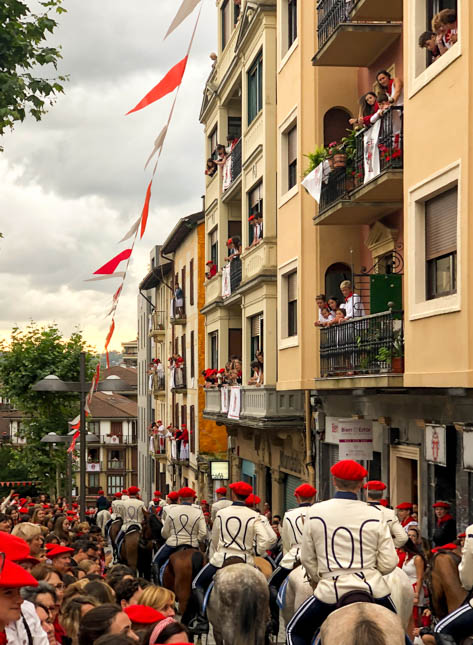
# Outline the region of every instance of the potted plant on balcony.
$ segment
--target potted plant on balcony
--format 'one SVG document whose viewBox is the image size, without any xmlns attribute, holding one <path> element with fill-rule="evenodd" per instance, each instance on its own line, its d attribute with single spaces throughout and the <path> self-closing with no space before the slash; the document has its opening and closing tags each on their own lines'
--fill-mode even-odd
<svg viewBox="0 0 473 645">
<path fill-rule="evenodd" d="M 389 348 L 384 346 L 380 347 L 375 357 L 378 362 L 385 365 L 391 363 L 392 354 L 392 350 Z M 390 371 L 389 366 L 380 367 L 380 372 L 385 373 Z"/>
<path fill-rule="evenodd" d="M 328 151 L 325 147 L 321 146 L 315 149 L 315 151 L 304 156 L 309 159 L 309 164 L 304 174 L 306 175 L 313 171 L 317 167 L 324 161 L 328 159 Z"/>
<path fill-rule="evenodd" d="M 328 155 L 333 161 L 333 168 L 346 168 L 347 160 L 347 155 L 345 151 L 343 142 L 338 143 L 334 141 L 329 144 L 328 149 Z"/>
<path fill-rule="evenodd" d="M 391 368 L 393 373 L 404 373 L 404 349 L 403 342 L 400 331 L 396 332 L 395 333 L 392 351 Z"/>
</svg>

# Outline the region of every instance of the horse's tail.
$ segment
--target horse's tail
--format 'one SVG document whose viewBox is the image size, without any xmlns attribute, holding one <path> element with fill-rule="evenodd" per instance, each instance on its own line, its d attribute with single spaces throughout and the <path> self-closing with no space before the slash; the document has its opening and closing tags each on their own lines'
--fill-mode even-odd
<svg viewBox="0 0 473 645">
<path fill-rule="evenodd" d="M 237 622 L 235 626 L 235 636 L 233 641 L 233 645 L 258 645 L 258 634 L 257 625 L 262 621 L 262 610 L 258 592 L 258 585 L 250 585 L 241 595 L 237 615 Z"/>
<path fill-rule="evenodd" d="M 370 618 L 366 616 L 360 616 L 353 630 L 353 645 L 365 645 L 368 643 L 371 645 L 387 645 L 385 636 L 378 625 Z"/>
</svg>

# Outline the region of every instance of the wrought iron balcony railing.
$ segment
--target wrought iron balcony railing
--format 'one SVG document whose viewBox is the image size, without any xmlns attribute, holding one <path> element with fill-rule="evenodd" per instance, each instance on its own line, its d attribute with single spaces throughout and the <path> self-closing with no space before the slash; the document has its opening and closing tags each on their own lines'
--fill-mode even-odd
<svg viewBox="0 0 473 645">
<path fill-rule="evenodd" d="M 341 23 L 350 22 L 350 13 L 357 0 L 320 0 L 317 6 L 318 22 L 318 48 L 320 49 L 335 31 Z"/>
</svg>

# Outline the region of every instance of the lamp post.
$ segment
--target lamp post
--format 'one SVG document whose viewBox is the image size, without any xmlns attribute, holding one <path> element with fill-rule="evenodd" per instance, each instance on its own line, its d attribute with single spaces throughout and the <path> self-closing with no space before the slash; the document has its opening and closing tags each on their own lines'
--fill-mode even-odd
<svg viewBox="0 0 473 645">
<path fill-rule="evenodd" d="M 89 391 L 91 387 L 91 382 L 86 382 L 86 352 L 80 352 L 80 381 L 63 381 L 54 375 L 49 375 L 31 386 L 31 390 L 54 393 L 80 393 L 80 485 L 79 490 L 80 518 L 81 522 L 85 520 L 86 486 L 86 448 L 85 405 L 86 395 Z M 99 381 L 96 385 L 96 390 L 103 391 L 121 392 L 129 390 L 129 385 L 121 379 L 117 378 L 112 378 Z"/>
</svg>

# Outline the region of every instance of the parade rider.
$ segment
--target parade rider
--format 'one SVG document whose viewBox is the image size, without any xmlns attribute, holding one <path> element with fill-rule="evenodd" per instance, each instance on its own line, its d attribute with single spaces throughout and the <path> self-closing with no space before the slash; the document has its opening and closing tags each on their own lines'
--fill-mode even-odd
<svg viewBox="0 0 473 645">
<path fill-rule="evenodd" d="M 313 595 L 300 606 L 287 626 L 287 644 L 292 645 L 310 645 L 314 634 L 320 627 L 329 614 L 337 608 L 337 604 L 344 595 L 350 592 L 364 592 L 369 594 L 374 602 L 396 612 L 383 576 L 396 569 L 398 559 L 388 527 L 380 512 L 357 498 L 367 472 L 364 467 L 352 460 L 342 460 L 330 468 L 336 492 L 333 499 L 315 504 L 308 509 L 304 526 L 301 547 L 301 562 L 312 581 L 319 580 Z"/>
<path fill-rule="evenodd" d="M 228 558 L 237 557 L 249 564 L 254 564 L 255 543 L 257 554 L 263 554 L 271 546 L 272 540 L 270 540 L 259 513 L 245 505 L 245 501 L 254 489 L 247 482 L 237 482 L 230 485 L 232 500 L 232 505 L 219 510 L 216 515 L 212 530 L 212 543 L 214 551 L 209 563 L 201 570 L 194 580 L 192 585 L 195 599 L 198 603 L 199 611 L 189 624 L 191 631 L 196 634 L 208 633 L 208 623 L 203 606 L 206 592 L 215 574 Z"/>
<path fill-rule="evenodd" d="M 154 563 L 155 571 L 158 575 L 162 566 L 177 549 L 184 546 L 198 548 L 200 543 L 204 543 L 207 534 L 207 530 L 204 516 L 202 510 L 194 505 L 194 501 L 196 497 L 196 493 L 191 487 L 183 487 L 178 492 L 178 496 L 179 504 L 174 504 L 166 506 L 166 512 L 162 529 L 161 534 L 166 540 L 155 556 Z"/>
<path fill-rule="evenodd" d="M 279 620 L 279 609 L 277 603 L 277 597 L 278 591 L 284 581 L 293 569 L 300 564 L 300 547 L 302 539 L 303 529 L 308 508 L 314 503 L 317 491 L 314 487 L 307 483 L 299 486 L 294 492 L 298 505 L 296 508 L 289 509 L 285 514 L 283 520 L 281 534 L 283 550 L 283 556 L 279 565 L 272 575 L 269 581 L 271 619 L 270 632 L 274 634 L 278 634 Z"/>
<path fill-rule="evenodd" d="M 217 497 L 217 501 L 212 504 L 211 513 L 211 517 L 212 523 L 215 519 L 216 513 L 223 508 L 231 505 L 232 501 L 227 498 L 227 488 L 223 486 L 218 488 L 215 492 Z"/>
<path fill-rule="evenodd" d="M 126 532 L 132 525 L 136 525 L 141 529 L 141 525 L 145 518 L 146 507 L 142 500 L 137 498 L 140 490 L 137 486 L 130 486 L 127 492 L 128 496 L 123 494 L 119 504 L 114 509 L 118 517 L 121 517 L 123 522 L 116 541 L 118 548 Z"/>
<path fill-rule="evenodd" d="M 394 545 L 397 548 L 404 546 L 408 539 L 408 534 L 401 524 L 398 517 L 393 509 L 385 507 L 380 503 L 383 497 L 383 493 L 387 487 L 382 481 L 372 480 L 365 483 L 364 488 L 366 492 L 366 500 L 369 505 L 380 512 L 384 520 L 387 524 L 390 532 L 393 539 Z"/>
</svg>

